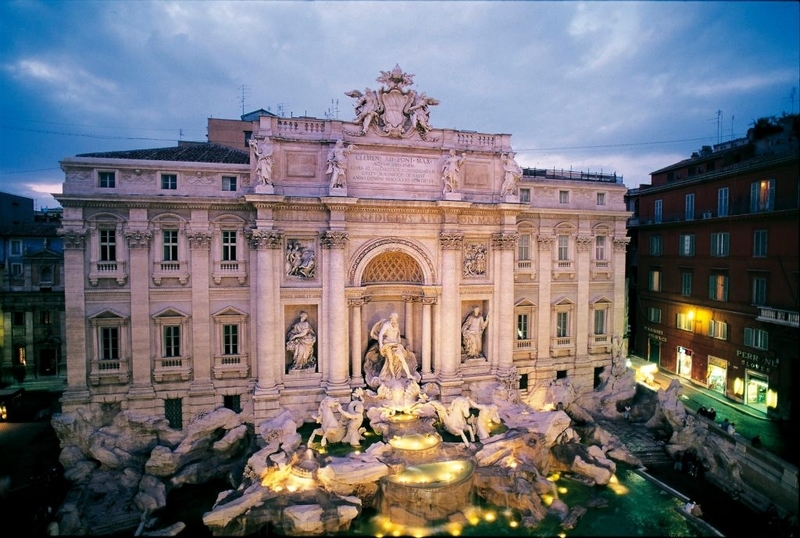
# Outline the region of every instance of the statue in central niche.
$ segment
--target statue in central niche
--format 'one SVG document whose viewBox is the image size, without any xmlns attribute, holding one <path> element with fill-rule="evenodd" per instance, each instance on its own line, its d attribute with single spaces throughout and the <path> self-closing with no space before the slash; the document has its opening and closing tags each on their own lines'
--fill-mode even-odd
<svg viewBox="0 0 800 538">
<path fill-rule="evenodd" d="M 382 319 L 371 328 L 370 336 L 373 341 L 366 354 L 364 368 L 367 385 L 374 388 L 394 380 L 406 379 L 416 382 L 421 378 L 417 370 L 417 362 L 415 354 L 406 347 L 406 343 L 401 334 L 397 313 L 392 313 L 389 319 Z"/>
</svg>

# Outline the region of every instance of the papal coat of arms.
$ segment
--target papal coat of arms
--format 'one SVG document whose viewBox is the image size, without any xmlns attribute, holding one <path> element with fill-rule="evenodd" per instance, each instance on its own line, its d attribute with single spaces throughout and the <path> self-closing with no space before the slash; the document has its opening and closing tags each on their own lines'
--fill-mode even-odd
<svg viewBox="0 0 800 538">
<path fill-rule="evenodd" d="M 346 133 L 353 136 L 363 136 L 373 127 L 378 135 L 396 138 L 408 138 L 416 133 L 424 140 L 431 140 L 427 135 L 432 128 L 429 122 L 429 107 L 438 105 L 439 101 L 415 90 L 404 88 L 413 84 L 414 75 L 405 73 L 397 64 L 392 71 L 381 71 L 381 76 L 375 80 L 384 85 L 376 91 L 366 87 L 364 94 L 359 90 L 353 90 L 344 94 L 357 100 L 354 106 L 356 116 L 353 122 L 361 127 L 360 131 Z"/>
</svg>

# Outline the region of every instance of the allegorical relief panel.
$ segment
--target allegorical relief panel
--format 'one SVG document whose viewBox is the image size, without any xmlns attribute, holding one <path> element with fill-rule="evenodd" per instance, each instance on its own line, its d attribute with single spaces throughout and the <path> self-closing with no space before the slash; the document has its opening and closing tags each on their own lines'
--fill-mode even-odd
<svg viewBox="0 0 800 538">
<path fill-rule="evenodd" d="M 463 261 L 463 277 L 467 278 L 486 277 L 487 262 L 486 260 L 488 248 L 486 244 L 482 243 L 469 243 L 465 245 Z"/>
<path fill-rule="evenodd" d="M 314 240 L 288 239 L 286 244 L 285 261 L 285 274 L 288 278 L 304 280 L 313 280 L 316 276 L 316 256 Z"/>
</svg>

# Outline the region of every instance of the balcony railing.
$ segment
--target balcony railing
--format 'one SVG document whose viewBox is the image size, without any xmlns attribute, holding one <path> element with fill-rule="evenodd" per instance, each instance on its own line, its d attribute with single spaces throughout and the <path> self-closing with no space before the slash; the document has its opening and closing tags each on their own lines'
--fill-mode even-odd
<svg viewBox="0 0 800 538">
<path fill-rule="evenodd" d="M 249 362 L 247 354 L 238 354 L 236 355 L 218 355 L 214 357 L 214 364 L 213 371 L 215 379 L 232 378 L 247 378 L 249 374 Z"/>
<path fill-rule="evenodd" d="M 796 312 L 768 307 L 762 306 L 758 306 L 759 313 L 756 319 L 763 322 L 788 326 L 796 328 L 800 327 L 800 312 Z"/>
<path fill-rule="evenodd" d="M 214 261 L 214 270 L 212 276 L 216 284 L 220 284 L 223 277 L 224 278 L 236 278 L 240 285 L 244 285 L 247 277 L 247 264 L 243 261 L 232 261 Z"/>
<path fill-rule="evenodd" d="M 611 267 L 610 261 L 606 260 L 593 260 L 591 268 L 591 274 L 592 278 L 596 278 L 599 275 L 605 275 L 610 278 L 612 272 Z"/>
<path fill-rule="evenodd" d="M 90 367 L 89 380 L 92 385 L 98 385 L 103 383 L 128 384 L 130 377 L 130 372 L 129 361 L 126 359 L 104 359 L 100 360 L 90 360 Z"/>
<path fill-rule="evenodd" d="M 156 285 L 160 285 L 163 278 L 177 278 L 182 286 L 187 283 L 189 275 L 188 266 L 188 262 L 184 261 L 155 261 L 153 267 L 153 280 Z"/>
<path fill-rule="evenodd" d="M 516 339 L 515 342 L 515 349 L 520 351 L 524 351 L 529 350 L 534 348 L 535 341 L 530 339 Z"/>
<path fill-rule="evenodd" d="M 89 279 L 92 286 L 96 286 L 100 278 L 107 279 L 115 279 L 119 285 L 124 285 L 128 277 L 126 262 L 120 261 L 98 261 L 92 263 L 89 275 Z"/>
<path fill-rule="evenodd" d="M 594 354 L 611 352 L 612 348 L 612 343 L 610 335 L 604 334 L 589 334 L 589 353 Z"/>
<path fill-rule="evenodd" d="M 570 278 L 575 278 L 575 269 L 574 262 L 570 260 L 557 260 L 553 262 L 553 277 L 558 278 L 561 276 L 566 276 Z"/>
<path fill-rule="evenodd" d="M 551 340 L 551 356 L 556 357 L 560 356 L 573 355 L 575 354 L 575 341 L 573 337 L 553 337 Z"/>
<path fill-rule="evenodd" d="M 153 378 L 155 382 L 172 381 L 187 381 L 191 378 L 192 372 L 192 361 L 191 357 L 185 357 L 158 357 L 154 358 Z"/>
</svg>

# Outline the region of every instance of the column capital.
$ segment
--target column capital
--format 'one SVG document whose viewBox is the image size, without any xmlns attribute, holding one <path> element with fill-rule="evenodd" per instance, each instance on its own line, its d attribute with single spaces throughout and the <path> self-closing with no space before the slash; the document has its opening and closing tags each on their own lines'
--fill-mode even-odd
<svg viewBox="0 0 800 538">
<path fill-rule="evenodd" d="M 539 250 L 547 250 L 551 249 L 554 243 L 555 239 L 555 235 L 537 235 L 537 241 Z"/>
<path fill-rule="evenodd" d="M 134 249 L 144 249 L 148 248 L 153 234 L 148 230 L 126 230 L 122 233 L 128 244 L 129 248 Z"/>
<path fill-rule="evenodd" d="M 593 240 L 593 236 L 580 235 L 576 237 L 576 242 L 578 251 L 584 252 L 589 250 Z"/>
<path fill-rule="evenodd" d="M 69 230 L 61 229 L 57 232 L 62 240 L 63 249 L 78 249 L 80 250 L 84 249 L 86 240 L 87 230 L 85 229 Z"/>
<path fill-rule="evenodd" d="M 625 252 L 629 243 L 630 243 L 631 238 L 627 237 L 614 237 L 613 242 L 615 251 Z"/>
<path fill-rule="evenodd" d="M 460 250 L 463 244 L 464 234 L 460 233 L 442 232 L 439 237 L 440 245 L 443 250 Z"/>
<path fill-rule="evenodd" d="M 515 233 L 496 233 L 492 235 L 492 245 L 494 249 L 501 250 L 511 250 L 515 249 L 518 240 L 519 234 Z"/>
<path fill-rule="evenodd" d="M 185 234 L 189 241 L 190 248 L 195 249 L 207 249 L 210 247 L 211 239 L 211 233 L 206 230 L 192 230 L 186 229 Z"/>
<path fill-rule="evenodd" d="M 321 233 L 320 236 L 322 247 L 326 249 L 343 249 L 346 247 L 348 240 L 348 233 L 344 231 L 336 231 L 328 230 Z"/>
<path fill-rule="evenodd" d="M 281 232 L 274 230 L 270 230 L 248 229 L 245 233 L 249 243 L 250 247 L 256 250 L 269 250 L 280 249 L 283 237 Z"/>
<path fill-rule="evenodd" d="M 349 307 L 360 307 L 367 303 L 369 301 L 364 297 L 351 297 L 347 299 L 347 303 Z"/>
</svg>

